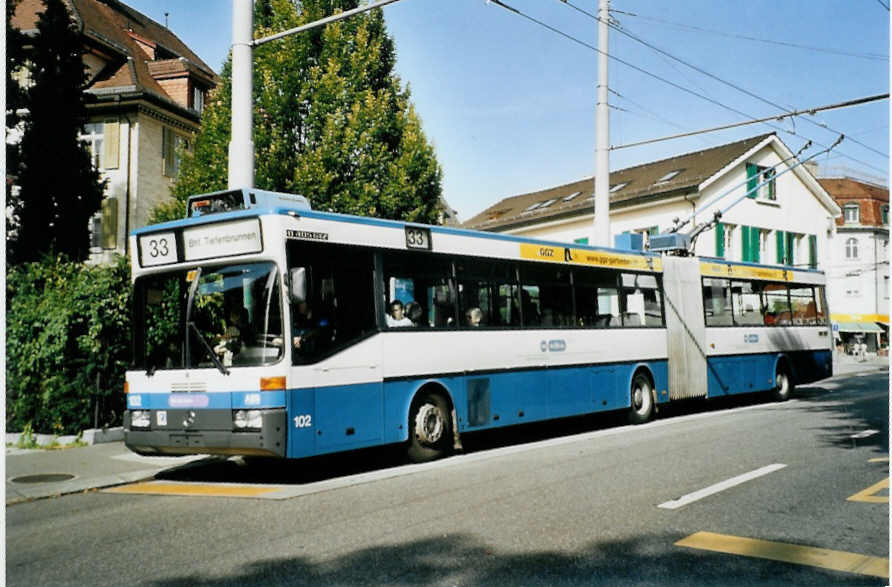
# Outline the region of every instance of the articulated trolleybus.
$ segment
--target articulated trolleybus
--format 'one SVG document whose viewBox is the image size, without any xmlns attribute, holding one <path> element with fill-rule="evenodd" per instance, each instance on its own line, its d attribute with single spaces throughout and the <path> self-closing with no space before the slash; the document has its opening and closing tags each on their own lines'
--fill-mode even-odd
<svg viewBox="0 0 892 587">
<path fill-rule="evenodd" d="M 609 410 L 626 410 L 632 422 L 647 422 L 661 403 L 761 391 L 786 400 L 794 386 L 831 375 L 831 343 L 822 272 L 539 241 L 497 234 L 317 212 L 300 196 L 245 189 L 190 197 L 186 219 L 139 229 L 131 235 L 135 303 L 134 366 L 127 374 L 126 445 L 140 454 L 180 455 L 196 453 L 297 458 L 403 442 L 412 461 L 431 460 L 460 447 L 463 433 Z"/>
</svg>

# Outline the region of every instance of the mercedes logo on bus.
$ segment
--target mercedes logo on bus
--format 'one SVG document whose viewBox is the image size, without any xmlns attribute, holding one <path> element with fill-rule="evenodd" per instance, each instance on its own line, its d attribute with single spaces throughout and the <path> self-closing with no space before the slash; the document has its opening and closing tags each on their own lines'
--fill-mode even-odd
<svg viewBox="0 0 892 587">
<path fill-rule="evenodd" d="M 183 422 L 183 427 L 186 428 L 190 427 L 195 421 L 197 415 L 195 411 L 190 410 Z"/>
</svg>

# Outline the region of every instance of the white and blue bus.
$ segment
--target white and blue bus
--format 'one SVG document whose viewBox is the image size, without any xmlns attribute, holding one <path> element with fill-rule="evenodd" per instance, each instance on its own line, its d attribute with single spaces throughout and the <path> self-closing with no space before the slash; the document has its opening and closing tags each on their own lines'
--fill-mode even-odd
<svg viewBox="0 0 892 587">
<path fill-rule="evenodd" d="M 431 460 L 459 447 L 464 433 L 604 411 L 626 410 L 633 422 L 649 421 L 658 405 L 686 398 L 708 398 L 762 391 L 786 400 L 794 385 L 828 377 L 833 368 L 822 272 L 531 240 L 504 235 L 313 211 L 303 197 L 256 190 L 235 190 L 190 197 L 186 219 L 139 229 L 131 235 L 134 288 L 134 365 L 126 374 L 125 442 L 135 453 L 160 455 L 209 454 L 298 458 L 402 442 L 413 461 Z"/>
</svg>

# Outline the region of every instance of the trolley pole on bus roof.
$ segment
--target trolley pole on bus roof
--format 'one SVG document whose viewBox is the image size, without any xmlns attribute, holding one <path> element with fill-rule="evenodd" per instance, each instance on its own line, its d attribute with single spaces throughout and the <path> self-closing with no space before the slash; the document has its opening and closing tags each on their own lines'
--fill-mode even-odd
<svg viewBox="0 0 892 587">
<path fill-rule="evenodd" d="M 594 184 L 593 234 L 591 244 L 598 246 L 611 247 L 609 208 L 609 121 L 608 98 L 608 34 L 609 0 L 599 0 L 598 15 L 598 72 L 596 118 L 596 166 Z"/>
<path fill-rule="evenodd" d="M 366 6 L 362 6 L 260 39 L 253 40 L 253 0 L 233 0 L 232 88 L 231 125 L 231 138 L 229 146 L 228 181 L 229 189 L 254 188 L 253 100 L 253 47 L 314 28 L 399 1 L 400 0 L 379 0 Z"/>
</svg>

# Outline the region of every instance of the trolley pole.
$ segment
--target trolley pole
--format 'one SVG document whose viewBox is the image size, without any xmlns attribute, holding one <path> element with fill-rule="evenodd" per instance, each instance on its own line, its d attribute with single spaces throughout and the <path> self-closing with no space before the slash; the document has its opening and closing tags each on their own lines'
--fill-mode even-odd
<svg viewBox="0 0 892 587">
<path fill-rule="evenodd" d="M 599 0 L 598 7 L 598 72 L 596 118 L 596 165 L 594 185 L 594 207 L 592 245 L 608 247 L 612 245 L 611 240 L 609 212 L 609 121 L 608 98 L 608 34 L 609 0 Z"/>
</svg>

